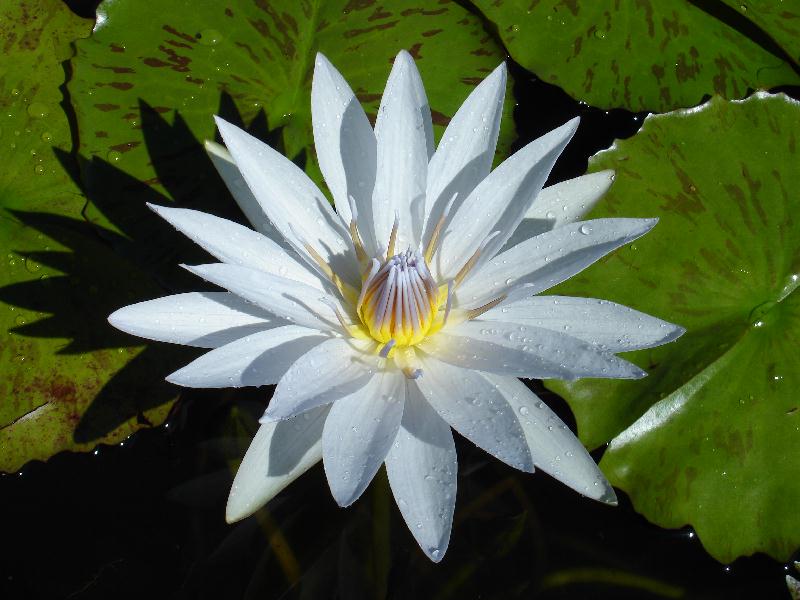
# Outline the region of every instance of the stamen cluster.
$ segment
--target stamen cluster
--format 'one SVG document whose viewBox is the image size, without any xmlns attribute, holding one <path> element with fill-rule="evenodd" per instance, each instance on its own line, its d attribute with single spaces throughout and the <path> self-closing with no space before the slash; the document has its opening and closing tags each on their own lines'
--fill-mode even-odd
<svg viewBox="0 0 800 600">
<path fill-rule="evenodd" d="M 424 339 L 435 322 L 441 295 L 434 279 L 421 253 L 409 249 L 404 252 L 390 257 L 381 266 L 376 258 L 372 260 L 372 267 L 363 284 L 357 309 L 362 322 L 375 340 L 385 344 L 394 339 L 394 345 L 401 346 L 413 345 Z"/>
</svg>

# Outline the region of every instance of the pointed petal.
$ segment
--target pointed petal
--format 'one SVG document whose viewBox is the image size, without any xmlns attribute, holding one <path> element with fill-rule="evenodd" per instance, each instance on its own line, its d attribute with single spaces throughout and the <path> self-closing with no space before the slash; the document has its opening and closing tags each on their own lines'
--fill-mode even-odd
<svg viewBox="0 0 800 600">
<path fill-rule="evenodd" d="M 262 424 L 250 445 L 235 476 L 226 507 L 226 522 L 231 523 L 246 518 L 263 506 L 289 484 L 320 460 L 322 452 L 321 436 L 324 423 L 330 408 L 325 406 L 310 410 L 302 415 L 290 420 Z"/>
<path fill-rule="evenodd" d="M 331 492 L 338 504 L 343 507 L 352 504 L 364 491 L 383 462 L 397 434 L 403 412 L 405 393 L 405 377 L 397 371 L 385 371 L 376 375 L 361 389 L 334 402 L 323 430 L 323 463 Z"/>
<path fill-rule="evenodd" d="M 493 322 L 467 321 L 440 332 L 421 343 L 417 347 L 443 361 L 463 368 L 519 377 L 534 378 L 554 378 L 570 380 L 585 377 L 635 379 L 647 376 L 645 372 L 635 365 L 609 353 L 602 352 L 596 347 L 563 333 L 531 326 L 497 321 Z"/>
<path fill-rule="evenodd" d="M 331 306 L 319 299 L 326 295 L 318 289 L 299 282 L 254 269 L 221 263 L 210 264 L 193 266 L 182 265 L 187 270 L 210 282 L 220 286 L 271 313 L 288 321 L 309 328 L 327 331 L 342 329 Z M 335 302 L 335 298 L 327 295 L 328 301 Z M 345 313 L 344 308 L 340 306 L 340 312 Z"/>
<path fill-rule="evenodd" d="M 523 429 L 535 466 L 585 496 L 611 504 L 616 504 L 616 496 L 611 486 L 583 445 L 553 411 L 521 382 L 517 378 L 487 374 L 483 374 L 485 378 L 494 385 L 507 401 L 516 415 Z"/>
<path fill-rule="evenodd" d="M 385 461 L 389 481 L 396 502 L 410 531 L 421 548 L 432 561 L 439 562 L 443 558 L 449 542 L 456 496 L 457 461 L 456 451 L 450 427 L 425 400 L 416 385 L 408 385 L 406 399 L 400 428 Z"/>
<path fill-rule="evenodd" d="M 398 54 L 386 85 L 376 121 L 375 134 L 377 141 L 377 172 L 372 204 L 375 238 L 379 252 L 385 252 L 396 215 L 399 223 L 397 251 L 403 251 L 408 246 L 418 249 L 424 213 L 426 176 L 428 159 L 425 121 L 424 114 L 429 112 L 427 101 L 420 97 L 421 86 L 418 73 L 410 55 L 403 51 Z"/>
<path fill-rule="evenodd" d="M 614 170 L 606 170 L 588 174 L 546 187 L 539 193 L 523 220 L 505 245 L 503 251 L 529 238 L 580 219 L 590 211 L 608 190 L 614 181 Z"/>
<path fill-rule="evenodd" d="M 439 250 L 433 262 L 441 280 L 451 279 L 491 233 L 500 232 L 485 248 L 483 256 L 489 259 L 505 244 L 524 216 L 544 184 L 556 160 L 577 129 L 578 122 L 576 118 L 532 142 L 517 152 L 501 164 L 480 183 L 452 216 Z"/>
<path fill-rule="evenodd" d="M 193 292 L 174 295 L 130 305 L 119 309 L 108 317 L 109 322 L 118 329 L 137 336 L 158 341 L 208 348 L 215 348 L 229 343 L 247 335 L 281 325 L 283 321 L 228 292 Z"/>
<path fill-rule="evenodd" d="M 361 238 L 370 237 L 363 240 L 370 256 L 375 254 L 376 247 L 372 234 L 372 195 L 375 183 L 376 163 L 376 141 L 374 133 L 363 109 L 345 80 L 325 56 L 318 53 L 316 57 L 311 96 L 312 119 L 315 147 L 320 168 L 334 199 L 337 212 L 345 223 L 349 224 L 352 218 L 348 197 L 352 196 L 358 211 Z"/>
<path fill-rule="evenodd" d="M 249 335 L 205 354 L 167 377 L 167 381 L 184 387 L 201 388 L 218 388 L 267 385 L 276 383 L 299 357 L 329 338 L 321 332 L 294 325 L 288 325 Z"/>
<path fill-rule="evenodd" d="M 578 223 L 568 224 L 521 243 L 489 260 L 478 269 L 456 290 L 456 300 L 459 306 L 469 306 L 476 307 L 518 289 L 522 297 L 535 295 L 575 275 L 607 254 L 647 233 L 657 223 L 657 219 L 597 219 Z"/>
<path fill-rule="evenodd" d="M 489 174 L 494 156 L 499 131 L 506 85 L 506 66 L 502 62 L 490 75 L 479 84 L 460 107 L 449 123 L 429 164 L 427 186 L 426 243 L 429 238 L 445 207 L 454 193 L 458 194 L 452 210 L 456 210 L 480 182 Z"/>
<path fill-rule="evenodd" d="M 370 341 L 338 338 L 333 338 L 319 344 L 298 358 L 281 378 L 271 401 L 263 417 L 261 422 L 290 418 L 313 407 L 330 403 L 361 389 L 372 379 L 384 361 L 374 353 L 375 343 Z"/>
<path fill-rule="evenodd" d="M 533 472 L 533 463 L 520 424 L 504 399 L 495 388 L 476 372 L 456 367 L 429 356 L 422 356 L 418 352 L 418 357 L 423 366 L 423 375 L 414 382 L 425 398 L 442 418 L 465 437 L 500 460 L 522 471 Z"/>
<path fill-rule="evenodd" d="M 599 299 L 558 296 L 534 296 L 509 303 L 504 303 L 488 311 L 479 317 L 480 321 L 486 322 L 490 328 L 492 321 L 501 321 L 521 325 L 528 325 L 566 333 L 571 336 L 588 342 L 610 352 L 623 352 L 658 346 L 673 341 L 685 332 L 683 328 L 622 305 Z"/>
<path fill-rule="evenodd" d="M 288 159 L 267 145 L 244 131 L 216 116 L 217 126 L 231 155 L 257 201 L 275 228 L 301 252 L 305 252 L 304 244 L 310 244 L 334 270 L 349 283 L 360 282 L 355 253 L 346 230 L 326 199 L 304 172 Z"/>
<path fill-rule="evenodd" d="M 320 290 L 324 289 L 320 277 L 295 259 L 276 243 L 267 237 L 237 223 L 195 210 L 170 208 L 148 204 L 151 209 L 220 261 L 226 263 L 260 270 L 307 284 Z"/>
<path fill-rule="evenodd" d="M 204 145 L 210 159 L 240 208 L 255 230 L 266 236 L 289 252 L 293 252 L 292 248 L 272 224 L 254 196 L 244 179 L 230 154 L 225 147 L 213 141 L 207 140 Z"/>
</svg>

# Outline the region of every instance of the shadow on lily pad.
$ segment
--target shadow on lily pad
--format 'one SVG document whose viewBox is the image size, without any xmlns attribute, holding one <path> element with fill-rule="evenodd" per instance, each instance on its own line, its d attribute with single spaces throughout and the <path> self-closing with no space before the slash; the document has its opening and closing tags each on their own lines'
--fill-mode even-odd
<svg viewBox="0 0 800 600">
<path fill-rule="evenodd" d="M 66 340 L 55 355 L 82 355 L 102 350 L 117 350 L 127 353 L 116 373 L 112 364 L 102 376 L 114 372 L 82 412 L 73 432 L 74 443 L 97 442 L 133 417 L 141 425 L 151 425 L 144 412 L 177 399 L 179 388 L 165 382 L 164 377 L 197 356 L 197 350 L 163 343 L 150 343 L 112 328 L 107 321 L 108 314 L 125 305 L 173 293 L 214 288 L 187 273 L 178 264 L 211 262 L 210 256 L 151 212 L 145 203 L 182 206 L 211 213 L 242 223 L 247 222 L 214 169 L 200 140 L 196 139 L 177 110 L 172 124 L 149 105 L 140 101 L 141 124 L 147 151 L 157 179 L 143 183 L 111 163 L 96 156 L 89 158 L 53 149 L 61 165 L 88 199 L 80 219 L 49 212 L 10 211 L 14 219 L 43 235 L 42 249 L 17 251 L 17 255 L 58 273 L 0 287 L 0 302 L 47 315 L 38 320 L 16 326 L 8 331 L 22 337 Z M 266 115 L 262 111 L 247 128 L 251 133 L 274 144 L 280 132 L 268 132 Z M 222 93 L 218 113 L 231 122 L 243 126 L 242 120 L 230 96 Z M 135 354 L 127 351 L 144 345 L 144 350 Z M 159 183 L 166 195 L 153 186 Z"/>
</svg>

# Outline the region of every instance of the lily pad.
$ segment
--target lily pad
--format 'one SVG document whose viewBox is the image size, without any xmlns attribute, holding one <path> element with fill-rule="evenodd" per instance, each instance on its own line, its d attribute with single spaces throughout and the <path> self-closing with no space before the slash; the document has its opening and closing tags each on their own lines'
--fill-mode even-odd
<svg viewBox="0 0 800 600">
<path fill-rule="evenodd" d="M 89 450 L 101 442 L 115 444 L 143 425 L 163 420 L 174 392 L 164 385 L 144 386 L 126 364 L 148 369 L 153 357 L 130 345 L 131 340 L 117 334 L 104 322 L 112 303 L 117 306 L 131 300 L 130 290 L 140 279 L 127 262 L 111 253 L 108 246 L 81 216 L 86 200 L 73 180 L 78 165 L 68 157 L 73 135 L 62 106 L 63 62 L 71 56 L 71 41 L 90 35 L 93 21 L 74 16 L 59 0 L 28 0 L 4 3 L 0 11 L 0 36 L 5 54 L 0 82 L 0 243 L 0 423 L 0 471 L 14 471 L 33 458 L 43 460 L 62 450 Z"/>
<path fill-rule="evenodd" d="M 791 2 L 768 0 L 721 0 L 727 5 L 770 36 L 788 56 L 795 65 L 800 64 L 800 5 L 797 1 Z"/>
<path fill-rule="evenodd" d="M 728 4 L 746 6 L 744 11 L 713 3 L 678 0 L 600 0 L 582 3 L 575 0 L 475 0 L 475 4 L 494 25 L 512 57 L 543 80 L 561 87 L 575 98 L 602 108 L 620 107 L 635 111 L 665 111 L 697 104 L 705 96 L 716 94 L 730 99 L 745 97 L 750 90 L 800 83 L 796 14 L 769 0 Z"/>
<path fill-rule="evenodd" d="M 591 159 L 591 170 L 616 169 L 617 181 L 591 216 L 660 217 L 659 225 L 647 236 L 605 260 L 556 290 L 561 294 L 605 297 L 687 327 L 687 333 L 674 344 L 629 354 L 629 358 L 650 372 L 646 379 L 634 382 L 588 380 L 570 383 L 550 382 L 547 386 L 565 397 L 575 412 L 582 441 L 592 448 L 612 440 L 600 464 L 613 484 L 628 492 L 637 510 L 664 528 L 693 524 L 706 549 L 721 562 L 760 551 L 784 561 L 800 544 L 800 521 L 796 518 L 800 497 L 800 399 L 800 351 L 800 198 L 795 189 L 799 177 L 800 104 L 784 96 L 760 94 L 738 103 L 717 98 L 697 108 L 648 118 L 639 133 Z"/>
<path fill-rule="evenodd" d="M 223 2 L 116 0 L 103 2 L 98 9 L 98 23 L 93 36 L 77 43 L 78 53 L 73 62 L 75 75 L 69 87 L 75 102 L 82 154 L 110 163 L 134 179 L 144 182 L 180 202 L 212 206 L 224 203 L 219 194 L 209 195 L 207 183 L 217 176 L 203 157 L 198 141 L 215 137 L 213 113 L 249 126 L 254 134 L 267 139 L 287 155 L 305 163 L 307 171 L 320 183 L 321 179 L 313 154 L 310 115 L 310 87 L 316 51 L 321 51 L 342 71 L 370 115 L 375 115 L 393 57 L 404 47 L 414 56 L 424 79 L 435 127 L 440 130 L 474 86 L 505 58 L 502 47 L 482 30 L 482 21 L 453 1 L 411 3 L 399 0 L 378 3 L 373 0 L 230 0 Z M 96 195 L 123 196 L 119 201 L 143 201 L 112 183 L 93 176 L 97 161 L 88 164 L 86 180 L 91 201 Z M 513 136 L 512 102 L 507 102 L 499 153 L 505 153 Z M 169 135 L 165 122 L 174 115 L 183 135 Z"/>
</svg>

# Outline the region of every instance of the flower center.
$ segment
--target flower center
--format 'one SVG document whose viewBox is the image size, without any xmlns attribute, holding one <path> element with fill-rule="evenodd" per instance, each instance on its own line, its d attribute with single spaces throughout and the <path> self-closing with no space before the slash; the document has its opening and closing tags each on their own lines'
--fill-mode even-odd
<svg viewBox="0 0 800 600">
<path fill-rule="evenodd" d="M 359 317 L 373 339 L 388 344 L 393 339 L 393 344 L 400 347 L 413 345 L 423 340 L 435 324 L 437 315 L 442 299 L 442 295 L 423 257 L 419 252 L 409 249 L 402 253 L 392 256 L 379 265 L 378 259 L 373 260 L 371 269 L 364 280 L 357 308 Z"/>
</svg>

